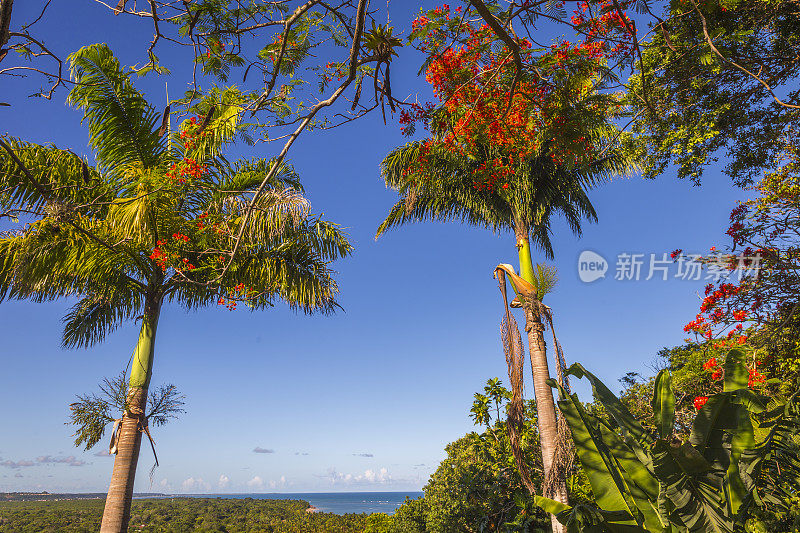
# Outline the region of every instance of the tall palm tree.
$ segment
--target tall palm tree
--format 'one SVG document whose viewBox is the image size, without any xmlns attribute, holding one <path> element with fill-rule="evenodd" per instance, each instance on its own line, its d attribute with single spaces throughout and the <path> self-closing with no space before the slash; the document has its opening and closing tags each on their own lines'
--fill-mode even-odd
<svg viewBox="0 0 800 533">
<path fill-rule="evenodd" d="M 495 188 L 480 188 L 475 186 L 476 170 L 486 162 L 504 157 L 495 146 L 481 145 L 478 157 L 463 156 L 456 151 L 442 149 L 437 143 L 412 142 L 393 151 L 382 161 L 382 175 L 387 185 L 398 191 L 400 198 L 378 229 L 377 236 L 396 226 L 409 222 L 426 220 L 457 221 L 499 232 L 513 232 L 518 253 L 520 276 L 533 286 L 537 283 L 531 251 L 532 244 L 544 252 L 546 257 L 552 258 L 551 225 L 554 215 L 563 215 L 574 234 L 580 235 L 582 220 L 597 221 L 597 215 L 587 195 L 587 190 L 615 174 L 627 172 L 628 161 L 618 153 L 597 160 L 586 166 L 572 167 L 554 163 L 546 147 L 536 155 L 518 161 L 505 183 Z M 566 483 L 563 474 L 551 469 L 557 441 L 557 421 L 552 391 L 546 380 L 550 378 L 543 330 L 541 298 L 531 295 L 521 300 L 525 313 L 537 409 L 545 483 L 551 498 L 567 503 Z M 424 166 L 419 166 L 421 151 L 424 156 Z"/>
<path fill-rule="evenodd" d="M 254 309 L 269 307 L 279 300 L 308 313 L 334 311 L 337 288 L 329 262 L 350 253 L 351 246 L 337 226 L 312 215 L 295 172 L 285 164 L 256 196 L 271 162 L 260 160 L 229 163 L 218 154 L 235 132 L 236 109 L 217 102 L 217 110 L 208 109 L 206 120 L 185 122 L 180 135 L 166 136 L 167 116 L 161 119 L 132 84 L 106 45 L 91 45 L 70 57 L 74 86 L 68 102 L 83 110 L 83 121 L 87 124 L 97 166 L 91 167 L 70 151 L 0 137 L 0 205 L 31 221 L 16 231 L 0 234 L 0 301 L 6 298 L 46 301 L 64 297 L 79 298 L 64 320 L 64 347 L 87 347 L 99 342 L 126 320 L 142 321 L 139 336 L 131 359 L 127 403 L 115 441 L 117 451 L 101 528 L 102 532 L 126 532 L 142 433 L 147 431 L 145 404 L 153 367 L 156 332 L 162 305 L 171 301 L 189 310 L 221 302 L 233 308 L 240 299 Z M 245 210 L 253 205 L 249 226 L 240 232 Z"/>
</svg>

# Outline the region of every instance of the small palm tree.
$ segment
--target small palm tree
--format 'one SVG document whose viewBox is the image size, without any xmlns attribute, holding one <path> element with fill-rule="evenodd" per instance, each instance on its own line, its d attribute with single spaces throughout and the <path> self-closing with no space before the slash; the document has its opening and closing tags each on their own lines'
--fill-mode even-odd
<svg viewBox="0 0 800 533">
<path fill-rule="evenodd" d="M 101 531 L 126 532 L 142 431 L 146 431 L 145 405 L 152 372 L 156 334 L 162 305 L 171 301 L 189 310 L 220 303 L 232 308 L 242 301 L 254 309 L 271 307 L 278 299 L 306 312 L 329 312 L 335 309 L 337 288 L 329 262 L 351 253 L 351 246 L 337 227 L 312 215 L 295 172 L 286 164 L 262 187 L 270 162 L 259 160 L 230 163 L 218 154 L 236 131 L 236 110 L 217 102 L 218 110 L 205 103 L 206 117 L 185 122 L 180 133 L 165 137 L 168 109 L 162 120 L 134 87 L 106 45 L 92 45 L 70 56 L 74 86 L 68 101 L 83 111 L 97 165 L 93 168 L 69 151 L 0 137 L 0 204 L 31 220 L 20 229 L 0 235 L 0 301 L 9 298 L 45 301 L 65 297 L 80 298 L 65 318 L 64 347 L 87 347 L 99 342 L 126 320 L 142 321 L 139 336 L 131 360 L 126 406 L 115 442 L 117 451 Z M 252 205 L 249 225 L 241 229 L 245 212 Z"/>
<path fill-rule="evenodd" d="M 551 471 L 557 440 L 557 421 L 551 387 L 547 383 L 549 372 L 543 330 L 541 299 L 550 288 L 548 276 L 536 275 L 531 253 L 531 243 L 552 259 L 551 224 L 554 215 L 563 215 L 575 235 L 580 235 L 582 220 L 597 221 L 597 216 L 586 191 L 614 174 L 627 172 L 629 164 L 620 154 L 613 154 L 581 167 L 556 164 L 545 148 L 535 155 L 518 161 L 504 183 L 489 188 L 476 186 L 475 175 L 486 162 L 504 158 L 504 154 L 492 146 L 482 145 L 480 157 L 464 156 L 455 151 L 440 149 L 437 143 L 413 142 L 392 151 L 382 162 L 382 174 L 388 186 L 397 190 L 401 196 L 377 231 L 378 237 L 390 228 L 409 222 L 426 220 L 457 221 L 499 232 L 511 232 L 515 235 L 521 277 L 527 282 L 540 288 L 521 300 L 525 312 L 538 416 L 545 482 L 551 478 L 552 498 L 567 503 L 566 484 L 562 473 Z"/>
</svg>

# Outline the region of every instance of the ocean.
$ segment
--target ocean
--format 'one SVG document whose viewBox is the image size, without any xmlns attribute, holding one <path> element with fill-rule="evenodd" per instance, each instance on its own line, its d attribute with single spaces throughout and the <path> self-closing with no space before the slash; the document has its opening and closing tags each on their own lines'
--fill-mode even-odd
<svg viewBox="0 0 800 533">
<path fill-rule="evenodd" d="M 233 498 L 274 499 L 294 499 L 307 501 L 322 512 L 328 512 L 337 514 L 358 513 L 381 513 L 392 514 L 405 501 L 406 497 L 413 499 L 421 497 L 423 492 L 341 492 L 337 493 L 264 493 L 242 494 L 183 494 L 174 496 Z"/>
</svg>

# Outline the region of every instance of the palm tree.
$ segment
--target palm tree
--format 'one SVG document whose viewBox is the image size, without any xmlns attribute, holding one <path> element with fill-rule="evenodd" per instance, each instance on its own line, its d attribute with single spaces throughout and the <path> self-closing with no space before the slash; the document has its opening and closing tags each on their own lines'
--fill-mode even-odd
<svg viewBox="0 0 800 533">
<path fill-rule="evenodd" d="M 441 149 L 438 143 L 412 142 L 393 151 L 382 162 L 382 175 L 388 186 L 398 191 L 400 198 L 377 231 L 378 237 L 390 228 L 409 222 L 426 220 L 457 221 L 499 232 L 514 232 L 521 278 L 534 286 L 537 282 L 531 252 L 531 245 L 538 247 L 549 258 L 554 257 L 550 238 L 552 217 L 560 214 L 565 218 L 574 234 L 580 235 L 582 220 L 597 221 L 597 215 L 587 195 L 587 190 L 614 174 L 626 172 L 628 164 L 622 156 L 615 154 L 596 160 L 585 166 L 570 166 L 554 163 L 546 147 L 535 155 L 518 161 L 506 182 L 495 188 L 475 187 L 475 172 L 487 161 L 504 158 L 497 148 L 481 144 L 478 158 L 461 155 L 457 151 Z M 547 383 L 549 374 L 540 294 L 520 299 L 525 313 L 538 417 L 545 483 L 551 498 L 567 503 L 566 485 L 563 473 L 551 469 L 557 441 L 557 420 L 551 387 Z M 424 155 L 424 166 L 419 165 L 421 150 Z"/>
<path fill-rule="evenodd" d="M 271 163 L 263 160 L 230 163 L 218 154 L 236 132 L 236 109 L 218 101 L 216 111 L 205 102 L 206 119 L 185 121 L 180 133 L 165 137 L 168 109 L 162 120 L 134 87 L 106 45 L 91 45 L 70 56 L 74 87 L 67 101 L 83 110 L 83 121 L 87 124 L 97 166 L 91 167 L 70 151 L 0 137 L 0 206 L 31 221 L 17 231 L 0 233 L 0 301 L 6 298 L 46 301 L 64 297 L 79 298 L 65 318 L 64 347 L 87 347 L 99 342 L 126 320 L 142 320 L 139 336 L 131 360 L 126 406 L 115 441 L 116 456 L 102 523 L 101 532 L 126 532 L 142 431 L 147 432 L 145 405 L 152 372 L 159 315 L 164 304 L 171 301 L 189 310 L 220 303 L 232 308 L 241 300 L 254 309 L 270 307 L 279 299 L 304 312 L 332 312 L 336 307 L 337 286 L 329 263 L 352 252 L 351 246 L 337 226 L 312 215 L 295 172 L 285 163 L 256 195 Z M 249 225 L 240 232 L 247 206 L 252 206 Z"/>
</svg>

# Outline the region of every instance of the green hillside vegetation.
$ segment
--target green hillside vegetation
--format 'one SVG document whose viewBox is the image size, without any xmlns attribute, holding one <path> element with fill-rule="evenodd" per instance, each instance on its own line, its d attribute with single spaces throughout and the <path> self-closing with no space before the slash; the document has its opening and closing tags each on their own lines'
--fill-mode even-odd
<svg viewBox="0 0 800 533">
<path fill-rule="evenodd" d="M 337 515 L 330 513 L 308 513 L 309 502 L 299 500 L 270 500 L 203 498 L 136 499 L 132 505 L 129 532 L 140 532 L 181 533 L 190 531 L 240 533 L 360 533 L 366 528 L 366 514 Z M 72 500 L 47 502 L 0 502 L 0 533 L 35 533 L 54 532 L 62 533 L 95 532 L 99 530 L 103 511 L 104 500 Z"/>
</svg>

